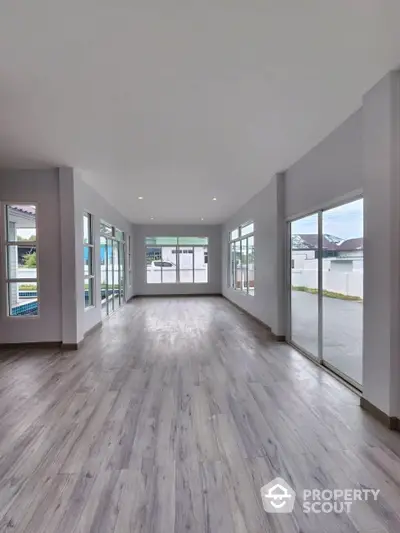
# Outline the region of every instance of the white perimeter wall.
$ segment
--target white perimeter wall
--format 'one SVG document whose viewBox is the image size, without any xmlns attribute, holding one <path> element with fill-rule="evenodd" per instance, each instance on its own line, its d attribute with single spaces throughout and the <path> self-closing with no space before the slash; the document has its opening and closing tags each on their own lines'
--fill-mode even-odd
<svg viewBox="0 0 400 533">
<path fill-rule="evenodd" d="M 135 295 L 169 295 L 192 294 L 221 294 L 221 226 L 213 225 L 134 225 L 135 236 L 134 257 L 134 281 Z M 147 270 L 146 265 L 146 255 L 145 238 L 156 236 L 173 236 L 208 237 L 209 241 L 208 248 L 208 283 L 179 283 L 147 284 L 146 281 Z"/>
<path fill-rule="evenodd" d="M 0 172 L 0 200 L 6 203 L 36 203 L 38 208 L 37 215 L 37 229 L 39 245 L 38 250 L 38 271 L 40 286 L 40 314 L 36 317 L 31 316 L 21 317 L 7 317 L 6 311 L 5 266 L 2 259 L 0 269 L 1 274 L 0 293 L 0 343 L 49 342 L 57 342 L 61 340 L 61 272 L 60 249 L 60 214 L 58 169 L 49 169 L 47 170 L 13 170 Z M 4 228 L 2 219 L 0 224 L 1 242 L 4 242 Z M 4 259 L 3 250 L 0 255 Z"/>
<path fill-rule="evenodd" d="M 126 301 L 134 295 L 133 284 L 133 267 L 131 278 L 129 280 L 128 255 L 128 236 L 131 235 L 132 257 L 134 240 L 133 225 L 126 219 L 88 184 L 83 179 L 85 174 L 75 168 L 74 173 L 74 202 L 76 258 L 76 273 L 77 331 L 78 342 L 82 339 L 85 333 L 101 321 L 101 276 L 100 253 L 100 220 L 103 220 L 125 232 L 125 263 L 127 284 L 126 285 Z M 93 216 L 95 272 L 95 306 L 85 309 L 84 304 L 84 270 L 83 247 L 83 215 L 85 211 Z"/>
</svg>

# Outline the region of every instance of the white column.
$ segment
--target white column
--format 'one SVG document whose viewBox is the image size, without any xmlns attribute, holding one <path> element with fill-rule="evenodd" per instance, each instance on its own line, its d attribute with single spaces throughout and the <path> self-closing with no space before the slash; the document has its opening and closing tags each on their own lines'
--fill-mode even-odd
<svg viewBox="0 0 400 533">
<path fill-rule="evenodd" d="M 365 231 L 364 236 L 364 323 L 363 398 L 389 416 L 395 417 L 400 415 L 399 400 L 400 304 L 399 282 L 400 270 L 399 244 L 400 227 L 400 166 L 399 161 L 400 139 L 400 72 L 396 71 L 388 74 L 366 94 L 363 100 L 363 151 Z"/>
<path fill-rule="evenodd" d="M 76 290 L 76 254 L 75 231 L 74 179 L 73 168 L 64 167 L 59 169 L 60 223 L 61 273 L 62 309 L 62 342 L 65 344 L 77 344 L 81 339 L 78 330 L 78 320 Z"/>
</svg>

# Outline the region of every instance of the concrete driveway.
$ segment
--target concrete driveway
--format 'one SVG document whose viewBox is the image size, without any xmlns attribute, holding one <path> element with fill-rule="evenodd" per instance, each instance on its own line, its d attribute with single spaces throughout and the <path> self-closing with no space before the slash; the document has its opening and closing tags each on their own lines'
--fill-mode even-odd
<svg viewBox="0 0 400 533">
<path fill-rule="evenodd" d="M 323 359 L 328 362 L 360 384 L 362 383 L 362 345 L 363 323 L 363 303 L 357 302 L 323 297 Z M 318 356 L 318 318 L 317 295 L 292 290 L 292 341 L 315 356 Z"/>
</svg>

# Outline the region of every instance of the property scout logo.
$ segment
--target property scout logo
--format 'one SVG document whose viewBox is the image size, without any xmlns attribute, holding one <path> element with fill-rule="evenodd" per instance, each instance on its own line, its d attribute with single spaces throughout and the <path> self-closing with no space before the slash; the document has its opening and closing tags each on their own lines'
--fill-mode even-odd
<svg viewBox="0 0 400 533">
<path fill-rule="evenodd" d="M 302 493 L 302 509 L 304 513 L 314 513 L 318 514 L 323 513 L 348 513 L 352 505 L 356 501 L 367 501 L 372 499 L 376 502 L 380 491 L 380 489 L 364 488 L 360 489 L 304 489 Z M 261 488 L 261 496 L 264 510 L 269 513 L 292 513 L 296 498 L 296 493 L 284 479 L 280 478 L 276 478 Z"/>
</svg>

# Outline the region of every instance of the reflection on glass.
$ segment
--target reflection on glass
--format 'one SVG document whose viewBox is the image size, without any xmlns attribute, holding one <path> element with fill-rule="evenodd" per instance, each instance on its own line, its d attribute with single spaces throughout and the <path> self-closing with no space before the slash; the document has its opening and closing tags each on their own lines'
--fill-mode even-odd
<svg viewBox="0 0 400 533">
<path fill-rule="evenodd" d="M 358 383 L 362 383 L 363 292 L 363 200 L 361 199 L 323 212 L 323 232 L 324 236 L 323 263 L 323 296 L 322 300 L 323 310 L 323 360 Z"/>
<path fill-rule="evenodd" d="M 316 213 L 290 223 L 291 235 L 291 339 L 294 343 L 314 357 L 318 359 L 318 240 L 318 214 Z"/>
</svg>

